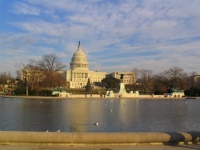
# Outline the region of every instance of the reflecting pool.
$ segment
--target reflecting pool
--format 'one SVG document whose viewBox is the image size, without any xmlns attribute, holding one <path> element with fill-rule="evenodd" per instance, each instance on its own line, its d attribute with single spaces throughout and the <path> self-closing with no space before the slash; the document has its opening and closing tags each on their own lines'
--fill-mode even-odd
<svg viewBox="0 0 200 150">
<path fill-rule="evenodd" d="M 156 100 L 134 99 L 68 99 L 64 100 L 54 99 L 33 99 L 11 98 L 6 98 L 0 97 L 0 131 L 50 131 L 54 132 L 60 130 L 63 132 L 147 132 L 160 131 L 164 132 L 183 131 L 200 131 L 200 100 L 190 99 L 177 100 L 177 99 Z M 98 121 L 98 127 L 96 124 Z"/>
</svg>

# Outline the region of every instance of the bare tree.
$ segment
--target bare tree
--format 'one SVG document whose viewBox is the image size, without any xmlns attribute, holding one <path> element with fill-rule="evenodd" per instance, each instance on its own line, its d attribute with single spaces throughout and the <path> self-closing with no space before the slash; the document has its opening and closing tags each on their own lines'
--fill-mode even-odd
<svg viewBox="0 0 200 150">
<path fill-rule="evenodd" d="M 29 88 L 28 72 L 28 71 L 25 66 L 26 65 L 22 64 L 22 68 L 19 69 L 21 70 L 17 70 L 17 74 L 19 78 L 23 81 L 25 89 L 26 96 L 30 95 L 29 94 L 28 90 Z"/>
<path fill-rule="evenodd" d="M 39 84 L 44 80 L 45 76 L 40 67 L 38 65 L 37 67 L 37 62 L 36 62 L 32 60 L 32 63 L 31 61 L 28 65 L 27 63 L 26 69 L 29 70 L 28 75 L 28 79 L 30 87 L 31 90 L 38 89 Z"/>
<path fill-rule="evenodd" d="M 24 83 L 24 85 L 26 90 L 26 94 L 28 97 L 29 93 L 29 89 L 32 90 L 36 89 L 37 90 L 38 90 L 39 84 L 44 80 L 45 76 L 40 67 L 38 66 L 36 61 L 32 60 L 30 60 L 28 64 L 21 64 L 20 68 L 21 69 L 17 71 L 18 76 Z"/>
<path fill-rule="evenodd" d="M 63 73 L 59 72 L 67 66 L 63 64 L 55 54 L 52 54 L 48 55 L 44 55 L 40 61 L 39 60 L 38 65 L 41 69 L 45 75 L 45 79 L 43 83 L 43 85 L 47 88 L 53 89 L 52 88 L 60 83 L 59 79 L 64 79 L 62 78 L 62 74 Z"/>
<path fill-rule="evenodd" d="M 153 75 L 153 71 L 151 70 L 150 70 L 143 69 L 139 70 L 138 76 L 139 74 L 139 79 L 138 80 L 142 87 L 143 87 L 144 93 L 149 93 L 149 92 L 152 87 Z"/>
<path fill-rule="evenodd" d="M 163 73 L 160 73 L 153 76 L 153 88 L 154 94 L 162 94 L 166 93 L 168 86 L 168 84 L 165 77 L 164 78 Z"/>
<path fill-rule="evenodd" d="M 169 69 L 165 71 L 164 71 L 163 75 L 165 79 L 165 81 L 169 87 L 177 88 L 181 89 L 185 89 L 187 86 L 187 75 L 182 68 L 178 67 L 173 67 Z"/>
<path fill-rule="evenodd" d="M 4 72 L 2 73 L 0 73 L 0 83 L 2 86 L 2 91 L 4 94 L 5 90 L 5 85 L 8 84 L 12 83 L 14 80 L 14 78 L 10 76 L 12 75 L 8 72 L 9 73 Z"/>
</svg>

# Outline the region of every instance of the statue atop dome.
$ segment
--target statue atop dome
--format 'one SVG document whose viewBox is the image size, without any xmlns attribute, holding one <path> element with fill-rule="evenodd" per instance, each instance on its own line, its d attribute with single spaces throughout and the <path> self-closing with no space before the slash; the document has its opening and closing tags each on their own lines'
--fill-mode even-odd
<svg viewBox="0 0 200 150">
<path fill-rule="evenodd" d="M 83 51 L 81 49 L 80 42 L 79 40 L 78 49 L 77 51 Z"/>
</svg>

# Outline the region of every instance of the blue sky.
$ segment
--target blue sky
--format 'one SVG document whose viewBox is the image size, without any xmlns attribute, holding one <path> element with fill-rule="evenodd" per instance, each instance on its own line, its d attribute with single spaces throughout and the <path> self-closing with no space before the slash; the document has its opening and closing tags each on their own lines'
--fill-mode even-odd
<svg viewBox="0 0 200 150">
<path fill-rule="evenodd" d="M 110 72 L 115 71 L 130 71 L 134 68 L 147 69 L 153 70 L 156 73 L 161 72 L 171 67 L 178 66 L 182 68 L 189 73 L 193 71 L 200 72 L 200 7 L 200 0 L 55 0 L 0 0 L 0 65 L 1 63 L 0 72 L 9 71 L 14 75 L 20 63 L 27 63 L 29 59 L 39 60 L 43 55 L 54 53 L 60 58 L 62 62 L 66 64 L 68 69 L 73 53 L 77 50 L 78 42 L 81 41 L 82 50 L 86 53 L 88 60 L 90 70 L 98 70 Z"/>
</svg>

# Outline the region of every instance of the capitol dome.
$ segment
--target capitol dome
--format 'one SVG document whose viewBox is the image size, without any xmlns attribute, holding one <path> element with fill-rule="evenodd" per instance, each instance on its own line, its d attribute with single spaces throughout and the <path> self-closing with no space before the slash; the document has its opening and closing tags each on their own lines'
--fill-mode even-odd
<svg viewBox="0 0 200 150">
<path fill-rule="evenodd" d="M 87 58 L 85 54 L 82 50 L 80 44 L 80 43 L 79 41 L 78 49 L 74 54 L 71 60 L 70 67 L 71 70 L 78 69 L 83 69 L 88 70 L 88 65 Z"/>
</svg>

